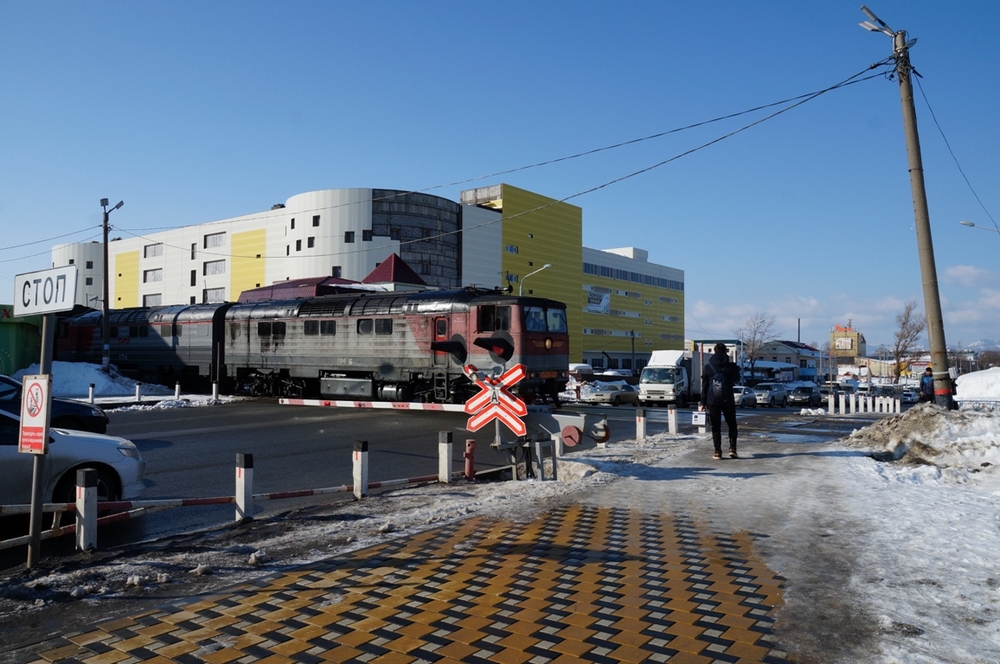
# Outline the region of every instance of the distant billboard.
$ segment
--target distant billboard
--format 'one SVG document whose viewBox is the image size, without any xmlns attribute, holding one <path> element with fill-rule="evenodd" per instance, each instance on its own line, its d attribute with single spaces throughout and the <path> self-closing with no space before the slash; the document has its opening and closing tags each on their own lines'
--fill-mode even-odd
<svg viewBox="0 0 1000 664">
<path fill-rule="evenodd" d="M 847 337 L 839 337 L 834 340 L 834 346 L 836 350 L 853 350 L 853 338 Z"/>
<path fill-rule="evenodd" d="M 610 314 L 610 294 L 600 294 L 602 293 L 588 292 L 588 301 L 586 311 L 594 313 L 606 314 Z"/>
</svg>

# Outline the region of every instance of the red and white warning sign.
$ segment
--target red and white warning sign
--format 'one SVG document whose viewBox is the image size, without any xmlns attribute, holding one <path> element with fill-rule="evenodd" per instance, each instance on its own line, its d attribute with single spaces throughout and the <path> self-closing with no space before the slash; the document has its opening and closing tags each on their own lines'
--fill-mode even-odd
<svg viewBox="0 0 1000 664">
<path fill-rule="evenodd" d="M 47 454 L 49 419 L 51 375 L 43 375 L 23 376 L 23 383 L 19 444 L 18 451 L 22 453 L 41 454 Z"/>
<path fill-rule="evenodd" d="M 516 435 L 525 436 L 526 428 L 521 418 L 527 414 L 527 406 L 507 390 L 526 376 L 525 365 L 518 364 L 497 377 L 479 374 L 478 369 L 472 365 L 465 365 L 465 373 L 481 387 L 481 391 L 466 402 L 464 410 L 470 417 L 467 426 L 470 431 L 476 431 L 492 420 L 497 419 L 502 422 Z"/>
</svg>

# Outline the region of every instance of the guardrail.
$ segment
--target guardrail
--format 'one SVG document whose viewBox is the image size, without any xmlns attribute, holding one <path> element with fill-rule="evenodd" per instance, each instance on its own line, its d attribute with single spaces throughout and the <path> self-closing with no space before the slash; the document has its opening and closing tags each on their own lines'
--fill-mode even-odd
<svg viewBox="0 0 1000 664">
<path fill-rule="evenodd" d="M 151 513 L 179 507 L 227 504 L 235 504 L 235 522 L 253 518 L 253 501 L 277 500 L 351 492 L 359 500 L 367 496 L 370 490 L 403 485 L 434 482 L 447 483 L 463 478 L 472 481 L 475 477 L 474 466 L 467 452 L 463 471 L 453 471 L 452 434 L 449 430 L 439 433 L 439 461 L 437 473 L 414 477 L 373 482 L 368 482 L 368 441 L 356 441 L 352 452 L 353 466 L 353 484 L 334 487 L 253 494 L 253 455 L 237 453 L 235 472 L 235 495 L 194 498 L 160 499 L 98 502 L 96 490 L 96 471 L 89 469 L 78 471 L 76 501 L 65 503 L 48 503 L 43 506 L 43 512 L 55 514 L 53 527 L 40 533 L 43 540 L 75 533 L 77 549 L 84 550 L 97 550 L 97 526 L 126 520 Z M 31 505 L 0 506 L 0 515 L 30 514 Z M 29 545 L 30 535 L 0 541 L 0 549 Z M 71 512 L 75 514 L 75 523 L 63 526 L 59 524 L 61 514 Z M 98 517 L 99 512 L 115 512 Z"/>
</svg>

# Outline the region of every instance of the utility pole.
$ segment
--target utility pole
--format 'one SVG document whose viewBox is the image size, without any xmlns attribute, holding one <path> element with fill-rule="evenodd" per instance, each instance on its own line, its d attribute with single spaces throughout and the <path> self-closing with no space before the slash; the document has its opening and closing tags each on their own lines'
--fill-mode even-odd
<svg viewBox="0 0 1000 664">
<path fill-rule="evenodd" d="M 916 40 L 908 41 L 906 31 L 893 31 L 863 4 L 861 9 L 874 23 L 862 22 L 861 26 L 871 31 L 883 33 L 893 38 L 894 54 L 902 108 L 903 124 L 906 142 L 918 248 L 925 305 L 925 310 L 934 380 L 935 404 L 950 409 L 954 408 L 952 378 L 950 373 L 930 226 L 911 78 L 911 67 L 908 50 Z"/>
<path fill-rule="evenodd" d="M 108 373 L 110 368 L 110 341 L 109 302 L 109 251 L 108 247 L 109 221 L 109 213 L 123 207 L 123 201 L 119 201 L 112 209 L 108 211 L 109 199 L 103 197 L 100 203 L 103 209 L 103 288 L 102 311 L 102 365 L 101 369 L 104 373 Z"/>
</svg>

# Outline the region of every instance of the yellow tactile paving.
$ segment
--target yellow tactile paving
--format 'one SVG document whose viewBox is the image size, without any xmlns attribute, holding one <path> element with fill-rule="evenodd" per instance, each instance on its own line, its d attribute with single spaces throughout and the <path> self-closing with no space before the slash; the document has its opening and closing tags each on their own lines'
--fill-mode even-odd
<svg viewBox="0 0 1000 664">
<path fill-rule="evenodd" d="M 506 664 L 573 662 L 785 662 L 785 655 L 771 641 L 774 609 L 781 603 L 782 582 L 753 556 L 753 542 L 747 533 L 717 533 L 693 518 L 567 504 L 529 523 L 472 519 L 273 576 L 212 595 L 98 625 L 43 645 L 36 661 L 94 664 L 102 662 L 347 662 L 498 662 Z"/>
</svg>

